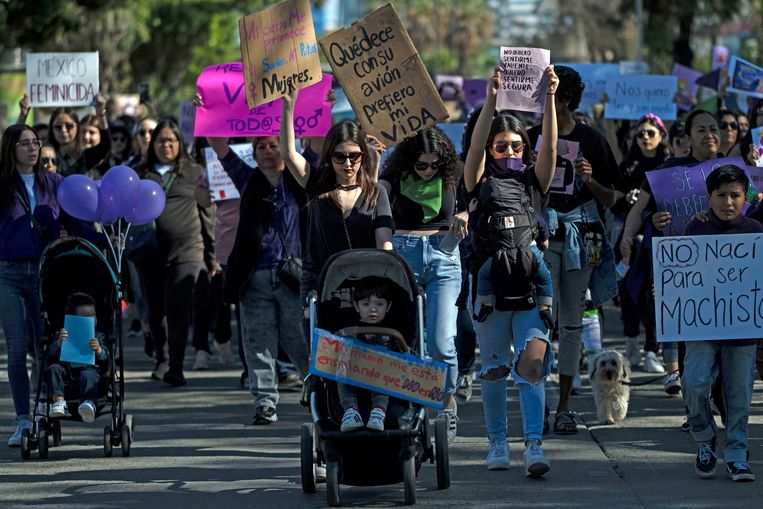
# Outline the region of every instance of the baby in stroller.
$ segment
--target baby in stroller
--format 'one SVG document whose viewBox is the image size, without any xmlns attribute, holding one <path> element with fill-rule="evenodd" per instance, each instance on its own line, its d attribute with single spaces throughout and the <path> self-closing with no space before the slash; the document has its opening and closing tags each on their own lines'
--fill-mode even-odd
<svg viewBox="0 0 763 509">
<path fill-rule="evenodd" d="M 78 408 L 78 413 L 84 422 L 93 422 L 95 418 L 98 395 L 98 384 L 102 376 L 97 364 L 102 363 L 108 359 L 108 350 L 102 333 L 98 333 L 89 342 L 89 346 L 95 354 L 96 366 L 66 362 L 60 362 L 60 356 L 63 343 L 68 339 L 68 332 L 63 327 L 59 332 L 56 339 L 50 346 L 49 353 L 52 362 L 45 370 L 44 374 L 49 396 L 52 401 L 49 413 L 50 418 L 64 417 L 69 415 L 64 393 L 64 385 L 66 380 L 78 380 L 80 391 L 80 404 Z M 83 293 L 74 293 L 67 298 L 66 309 L 66 314 L 78 316 L 96 318 L 96 303 L 90 295 Z"/>
<path fill-rule="evenodd" d="M 370 276 L 360 280 L 353 292 L 353 305 L 359 316 L 360 326 L 374 326 L 383 327 L 386 316 L 392 304 L 391 297 L 392 289 L 387 280 L 379 277 Z M 346 432 L 362 428 L 364 424 L 359 411 L 357 392 L 363 390 L 348 384 L 337 383 L 338 392 L 344 413 L 339 431 Z M 389 401 L 389 396 L 379 393 L 371 392 L 372 407 L 366 427 L 371 430 L 383 431 L 387 408 Z M 407 351 L 407 347 L 395 344 L 390 336 L 382 334 L 352 334 L 348 329 L 343 329 L 338 335 L 350 335 L 365 343 L 383 347 L 397 351 Z"/>
</svg>

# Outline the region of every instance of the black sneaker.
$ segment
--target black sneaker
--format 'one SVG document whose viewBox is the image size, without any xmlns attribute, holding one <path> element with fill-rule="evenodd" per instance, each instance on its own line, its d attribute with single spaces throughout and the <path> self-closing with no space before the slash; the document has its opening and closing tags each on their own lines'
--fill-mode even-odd
<svg viewBox="0 0 763 509">
<path fill-rule="evenodd" d="M 155 353 L 155 347 L 154 342 L 152 336 L 150 332 L 144 332 L 144 352 L 148 357 L 153 358 Z"/>
<path fill-rule="evenodd" d="M 175 373 L 171 371 L 167 371 L 163 376 L 163 381 L 173 387 L 179 387 L 184 386 L 188 383 L 182 373 Z"/>
<path fill-rule="evenodd" d="M 265 425 L 272 424 L 278 422 L 278 416 L 277 418 L 276 408 L 268 406 L 269 407 L 257 407 L 255 415 L 253 419 L 253 425 Z"/>
<path fill-rule="evenodd" d="M 755 476 L 747 462 L 731 462 L 726 464 L 726 468 L 732 481 L 739 482 L 750 482 L 755 480 Z"/>
<path fill-rule="evenodd" d="M 716 438 L 714 437 L 709 441 L 702 441 L 698 442 L 698 450 L 695 463 L 695 470 L 700 477 L 705 478 L 711 478 L 715 473 L 717 465 L 717 460 L 715 454 Z"/>
<path fill-rule="evenodd" d="M 680 427 L 681 431 L 685 432 L 689 432 L 690 430 L 690 424 L 688 420 L 688 417 L 684 417 L 684 421 L 682 423 Z"/>
</svg>

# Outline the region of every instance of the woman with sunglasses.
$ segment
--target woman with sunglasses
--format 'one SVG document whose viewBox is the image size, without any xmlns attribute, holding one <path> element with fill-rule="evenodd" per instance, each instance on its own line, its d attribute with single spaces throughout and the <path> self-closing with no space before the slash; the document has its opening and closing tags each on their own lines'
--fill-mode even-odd
<svg viewBox="0 0 763 509">
<path fill-rule="evenodd" d="M 393 240 L 394 247 L 409 264 L 426 293 L 426 344 L 433 359 L 445 362 L 448 366 L 448 385 L 446 389 L 446 408 L 440 413 L 448 419 L 448 438 L 452 443 L 457 433 L 455 392 L 458 370 L 455 344 L 457 308 L 455 304 L 461 289 L 460 255 L 456 244 L 446 245 L 446 238 L 463 239 L 466 234 L 468 211 L 457 212 L 456 180 L 460 164 L 452 143 L 442 130 L 432 126 L 399 143 L 385 163 L 380 183 L 389 193 L 396 230 Z"/>
<path fill-rule="evenodd" d="M 80 120 L 74 109 L 70 108 L 57 108 L 51 116 L 49 125 L 52 136 L 49 140 L 60 157 L 60 163 L 59 172 L 65 176 L 73 174 L 83 174 L 97 165 L 107 156 L 111 148 L 111 142 L 108 130 L 108 121 L 106 116 L 105 97 L 99 93 L 96 97 L 96 114 L 92 124 L 98 131 L 98 137 L 96 142 L 94 134 L 91 142 L 86 141 L 81 131 Z"/>
<path fill-rule="evenodd" d="M 35 352 L 39 354 L 42 329 L 39 290 L 39 259 L 47 244 L 58 239 L 62 228 L 72 235 L 84 237 L 102 248 L 106 247 L 105 238 L 83 222 L 72 218 L 63 211 L 57 199 L 57 191 L 63 177 L 43 169 L 40 156 L 41 143 L 32 127 L 17 124 L 9 127 L 4 132 L 0 146 L 0 317 L 7 346 L 7 370 L 16 413 L 17 428 L 7 443 L 11 446 L 20 446 L 22 430 L 31 428 L 30 415 L 30 385 L 26 365 L 28 345 L 34 345 Z"/>
<path fill-rule="evenodd" d="M 536 302 L 531 310 L 493 311 L 476 324 L 483 364 L 481 374 L 483 406 L 489 443 L 486 461 L 488 470 L 509 469 L 509 451 L 507 437 L 506 381 L 513 365 L 513 378 L 519 390 L 524 435 L 526 476 L 537 477 L 544 475 L 550 468 L 541 448 L 545 401 L 545 380 L 551 369 L 551 357 L 549 349 L 549 329 L 541 315 L 541 308 Z M 464 186 L 470 197 L 479 197 L 484 204 L 487 178 L 512 179 L 522 184 L 535 211 L 542 211 L 542 201 L 550 189 L 555 169 L 557 140 L 557 126 L 554 96 L 559 82 L 552 65 L 544 71 L 545 93 L 545 108 L 543 116 L 544 142 L 535 163 L 531 161 L 531 151 L 527 134 L 521 122 L 512 116 L 500 115 L 494 118 L 497 93 L 500 87 L 500 69 L 496 69 L 488 84 L 487 97 L 471 136 L 464 168 Z M 493 254 L 480 249 L 477 267 Z M 480 219 L 480 225 L 488 224 L 492 217 Z M 512 344 L 516 361 L 510 359 Z M 493 286 L 510 283 L 493 281 Z"/>
<path fill-rule="evenodd" d="M 298 95 L 298 90 L 292 90 L 290 94 L 282 99 L 282 113 L 279 143 L 281 154 L 287 167 L 297 181 L 307 191 L 309 206 L 306 244 L 303 250 L 303 273 L 300 292 L 301 301 L 305 302 L 307 295 L 318 288 L 318 279 L 323 266 L 330 256 L 346 249 L 367 248 L 392 249 L 392 234 L 394 226 L 386 190 L 376 182 L 376 169 L 373 161 L 378 161 L 383 148 L 379 141 L 369 136 L 354 122 L 344 121 L 333 126 L 324 139 L 320 161 L 317 167 L 312 167 L 304 157 L 296 150 L 293 124 L 295 103 Z"/>
<path fill-rule="evenodd" d="M 44 171 L 49 172 L 56 173 L 58 168 L 59 163 L 59 159 L 56 153 L 55 148 L 51 145 L 47 144 L 42 146 L 40 152 L 40 158 L 42 166 Z"/>
<path fill-rule="evenodd" d="M 94 171 L 94 178 L 99 179 L 111 168 L 115 166 L 124 164 L 131 158 L 131 148 L 129 131 L 125 126 L 121 125 L 110 126 L 109 132 L 111 139 L 111 149 L 109 153 L 100 163 Z"/>
<path fill-rule="evenodd" d="M 740 147 L 738 143 L 740 141 L 738 117 L 736 113 L 727 109 L 720 109 L 717 114 L 718 124 L 721 135 L 721 146 L 719 152 L 722 156 L 735 156 L 741 154 Z"/>
<path fill-rule="evenodd" d="M 135 131 L 134 142 L 135 154 L 126 165 L 134 168 L 146 160 L 152 134 L 157 125 L 157 121 L 151 118 L 145 118 L 139 122 Z"/>
</svg>

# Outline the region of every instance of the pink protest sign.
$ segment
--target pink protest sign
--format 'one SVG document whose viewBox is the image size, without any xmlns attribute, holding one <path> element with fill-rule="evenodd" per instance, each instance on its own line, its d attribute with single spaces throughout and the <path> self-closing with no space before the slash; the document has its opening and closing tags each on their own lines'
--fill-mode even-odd
<svg viewBox="0 0 763 509">
<path fill-rule="evenodd" d="M 281 99 L 250 109 L 247 104 L 242 66 L 240 61 L 206 67 L 197 80 L 197 89 L 205 105 L 197 108 L 194 132 L 195 136 L 223 137 L 238 136 L 278 136 L 280 128 Z M 325 74 L 320 82 L 300 90 L 295 110 L 294 123 L 296 136 L 324 136 L 331 127 L 331 104 L 325 100 L 332 85 L 333 76 Z"/>
</svg>

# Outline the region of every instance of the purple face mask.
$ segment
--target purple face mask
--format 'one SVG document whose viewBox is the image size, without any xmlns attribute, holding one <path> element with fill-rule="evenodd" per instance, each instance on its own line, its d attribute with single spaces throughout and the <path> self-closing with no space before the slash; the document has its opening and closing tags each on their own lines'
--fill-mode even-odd
<svg viewBox="0 0 763 509">
<path fill-rule="evenodd" d="M 524 173 L 526 171 L 527 167 L 521 158 L 500 158 L 498 159 L 494 159 L 491 165 L 492 172 L 494 176 L 498 177 L 513 176 Z"/>
</svg>

